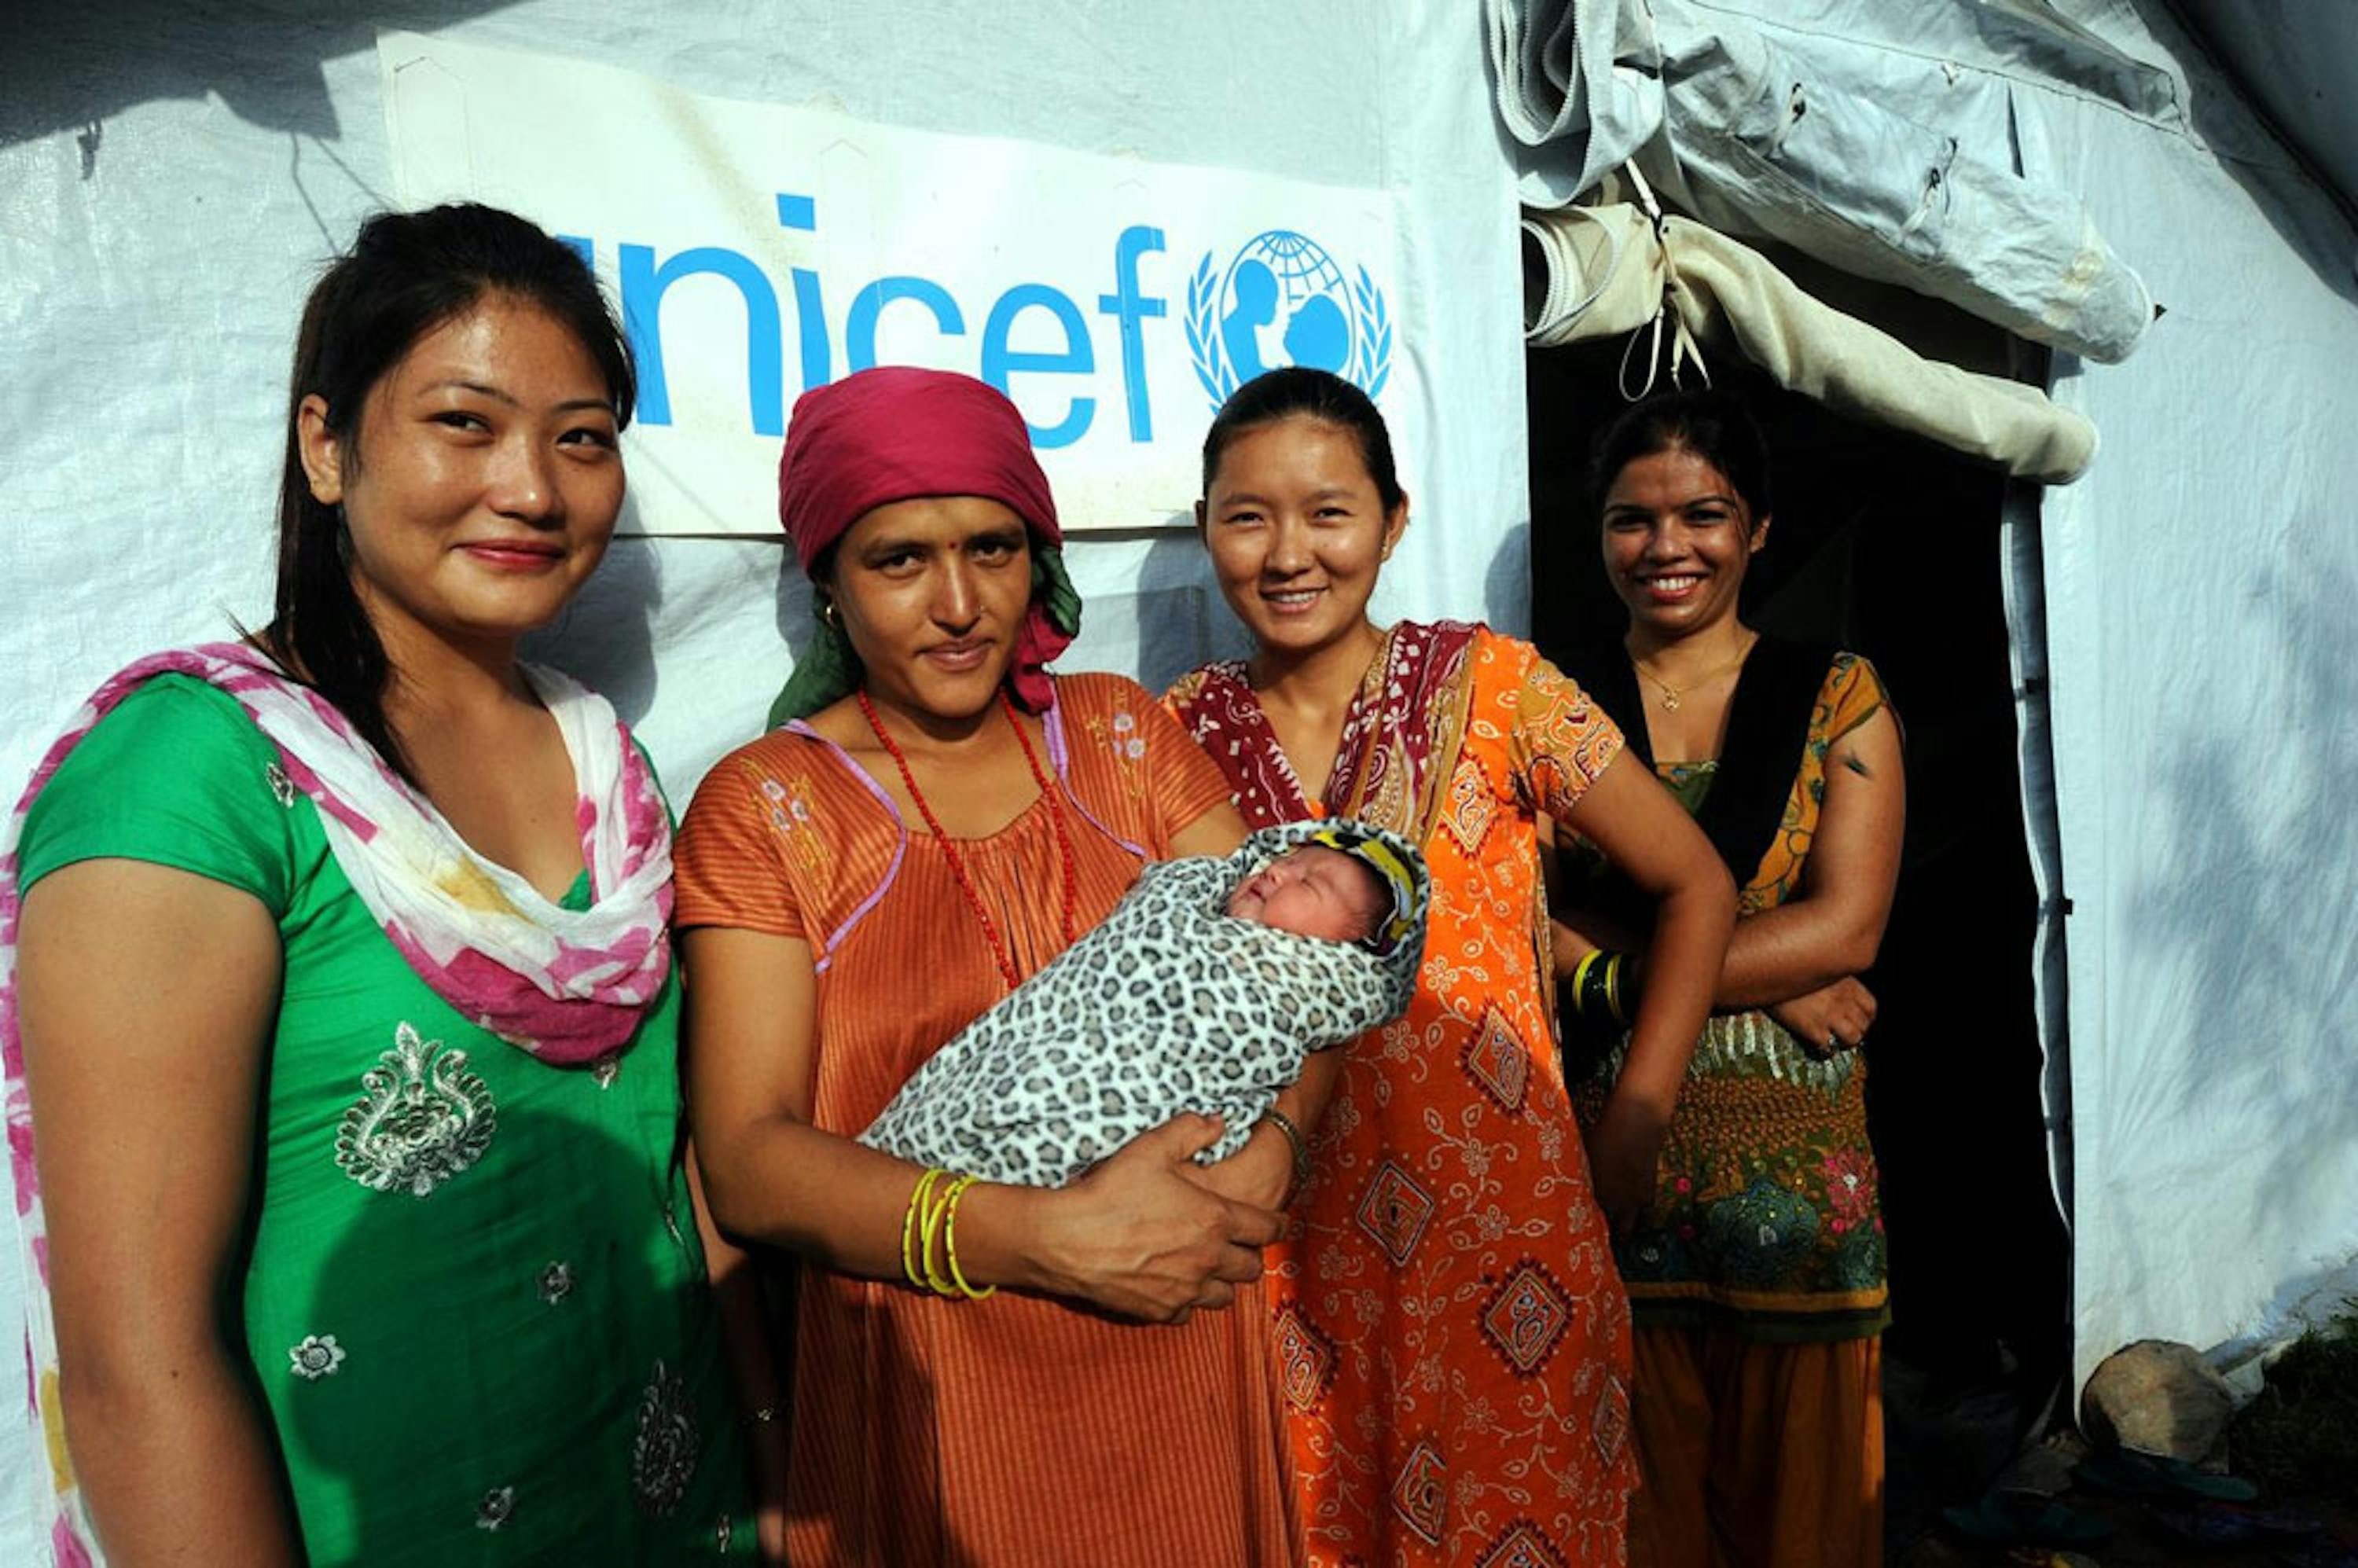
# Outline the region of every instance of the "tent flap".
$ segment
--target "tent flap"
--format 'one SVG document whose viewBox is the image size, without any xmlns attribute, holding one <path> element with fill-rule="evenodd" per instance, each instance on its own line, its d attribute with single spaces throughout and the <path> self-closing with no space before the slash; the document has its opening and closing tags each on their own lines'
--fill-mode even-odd
<svg viewBox="0 0 2358 1568">
<path fill-rule="evenodd" d="M 1656 134 L 1663 119 L 1663 94 L 1649 20 L 1642 7 L 1615 0 L 1484 0 L 1497 108 L 1503 124 L 1525 146 L 1561 149 L 1571 156 L 1528 159 L 1522 173 L 1524 201 L 1540 206 L 1567 205 Z"/>
<path fill-rule="evenodd" d="M 1527 203 L 1560 207 L 1592 188 L 1618 157 L 1632 157 L 1675 207 L 1728 234 L 1778 240 L 1841 269 L 1939 298 L 2026 339 L 2102 362 L 2118 362 L 2134 350 L 2154 314 L 2149 291 L 2098 232 L 2076 194 L 2017 174 L 2014 83 L 2045 59 L 2082 94 L 2090 69 L 2116 62 L 2060 35 L 2042 56 L 2018 20 L 2005 38 L 1952 38 L 1972 65 L 1878 39 L 1863 25 L 1850 36 L 1760 25 L 1727 8 L 1685 0 L 1579 0 L 1531 18 L 1506 0 L 1491 0 L 1493 56 L 1509 37 L 1521 39 L 1521 60 L 1494 59 L 1509 127 L 1530 145 L 1563 138 L 1563 151 L 1522 180 Z M 2113 85 L 2137 113 L 2168 109 L 2150 72 L 2133 71 Z"/>
<path fill-rule="evenodd" d="M 1844 412 L 2001 465 L 2016 477 L 2065 483 L 2084 472 L 2096 452 L 2096 429 L 2084 416 L 2059 406 L 2035 387 L 1924 359 L 1890 336 L 1808 295 L 1758 253 L 1701 224 L 1671 215 L 1658 235 L 1649 217 L 1631 205 L 1535 213 L 1525 218 L 1527 265 L 1536 265 L 1545 280 L 1527 282 L 1526 298 L 1541 302 L 1527 319 L 1528 341 L 1546 347 L 1642 330 L 1667 303 L 1693 341 L 1730 346 L 1779 384 Z"/>
</svg>

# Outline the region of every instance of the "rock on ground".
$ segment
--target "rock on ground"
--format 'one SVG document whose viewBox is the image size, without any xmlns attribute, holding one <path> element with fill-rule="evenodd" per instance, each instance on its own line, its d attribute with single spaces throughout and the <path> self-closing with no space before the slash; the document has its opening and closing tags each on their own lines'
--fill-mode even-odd
<svg viewBox="0 0 2358 1568">
<path fill-rule="evenodd" d="M 2129 1448 L 2201 1464 L 2223 1445 L 2225 1432 L 2234 1410 L 2234 1399 L 2226 1380 L 2190 1346 L 2161 1339 L 2133 1343 L 2105 1359 L 2092 1376 L 2082 1396 L 2082 1430 L 2097 1448 Z"/>
</svg>

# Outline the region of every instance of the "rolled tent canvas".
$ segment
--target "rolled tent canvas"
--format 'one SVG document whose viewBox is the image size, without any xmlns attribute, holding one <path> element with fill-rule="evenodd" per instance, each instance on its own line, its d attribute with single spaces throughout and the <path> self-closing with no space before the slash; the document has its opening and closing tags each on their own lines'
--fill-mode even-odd
<svg viewBox="0 0 2358 1568">
<path fill-rule="evenodd" d="M 1925 359 L 1893 337 L 1807 294 L 1757 251 L 1682 216 L 1665 214 L 1659 227 L 1634 205 L 1615 203 L 1536 211 L 1523 221 L 1528 270 L 1535 250 L 1546 286 L 1525 293 L 1542 301 L 1535 316 L 1527 303 L 1526 331 L 1534 345 L 1555 346 L 1598 337 L 1621 339 L 1645 327 L 1650 341 L 1657 315 L 1685 333 L 1676 351 L 1703 358 L 1702 349 L 1735 353 L 1781 385 L 1834 409 L 2000 466 L 2014 476 L 2064 484 L 2082 474 L 2096 454 L 2096 431 L 2083 416 L 2058 406 L 2035 386 Z"/>
</svg>

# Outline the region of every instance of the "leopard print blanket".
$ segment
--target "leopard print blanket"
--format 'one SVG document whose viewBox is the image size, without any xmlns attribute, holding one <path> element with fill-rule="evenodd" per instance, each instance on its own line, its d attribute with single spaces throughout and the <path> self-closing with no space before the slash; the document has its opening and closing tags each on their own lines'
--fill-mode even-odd
<svg viewBox="0 0 2358 1568">
<path fill-rule="evenodd" d="M 1064 1186 L 1137 1136 L 1187 1110 L 1221 1116 L 1223 1135 L 1195 1158 L 1207 1164 L 1237 1152 L 1312 1052 L 1333 1047 L 1402 1014 L 1412 994 L 1424 942 L 1429 881 L 1420 851 L 1395 834 L 1333 818 L 1287 824 L 1256 832 L 1234 854 L 1152 863 L 1108 917 L 943 1046 L 906 1083 L 859 1141 L 916 1163 L 973 1173 L 986 1180 L 1039 1187 Z M 1225 914 L 1229 891 L 1281 853 L 1332 830 L 1382 842 L 1407 868 L 1413 887 L 1395 903 L 1399 924 L 1387 951 L 1290 934 Z"/>
</svg>

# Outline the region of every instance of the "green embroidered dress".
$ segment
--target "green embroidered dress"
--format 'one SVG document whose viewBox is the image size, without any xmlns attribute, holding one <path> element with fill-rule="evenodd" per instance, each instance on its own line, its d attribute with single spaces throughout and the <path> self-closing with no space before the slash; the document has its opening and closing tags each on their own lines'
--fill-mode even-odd
<svg viewBox="0 0 2358 1568">
<path fill-rule="evenodd" d="M 311 803 L 287 784 L 272 745 L 226 695 L 186 676 L 158 677 L 128 697 L 78 746 L 35 803 L 22 837 L 22 886 L 78 860 L 119 857 L 180 868 L 249 892 L 276 916 L 286 957 L 280 1009 L 269 1047 L 242 1303 L 247 1353 L 273 1425 L 312 1564 L 673 1563 L 752 1552 L 734 1415 L 678 1151 L 677 983 L 670 985 L 625 1049 L 589 1068 L 553 1068 L 476 1027 L 426 987 L 386 938 L 334 860 Z M 586 875 L 565 902 L 583 907 Z"/>
<path fill-rule="evenodd" d="M 1856 1051 L 1818 1061 L 1763 1011 L 1714 1015 L 1698 1043 L 1660 1157 L 1653 1227 L 1616 1246 L 1638 1327 L 1719 1327 L 1754 1340 L 1797 1343 L 1861 1338 L 1879 1334 L 1888 1321 L 1884 1233 L 1864 1103 L 1865 1063 Z M 1795 892 L 1816 830 L 1830 747 L 1887 700 L 1871 664 L 1848 654 L 1834 656 L 1811 714 L 1801 765 L 1775 836 L 1756 873 L 1739 891 L 1745 916 L 1775 907 Z M 1659 762 L 1657 775 L 1692 814 L 1699 809 L 1714 781 L 1714 763 Z M 1605 1056 L 1576 1097 L 1584 1124 L 1593 1124 L 1622 1061 L 1626 1042 Z"/>
</svg>

